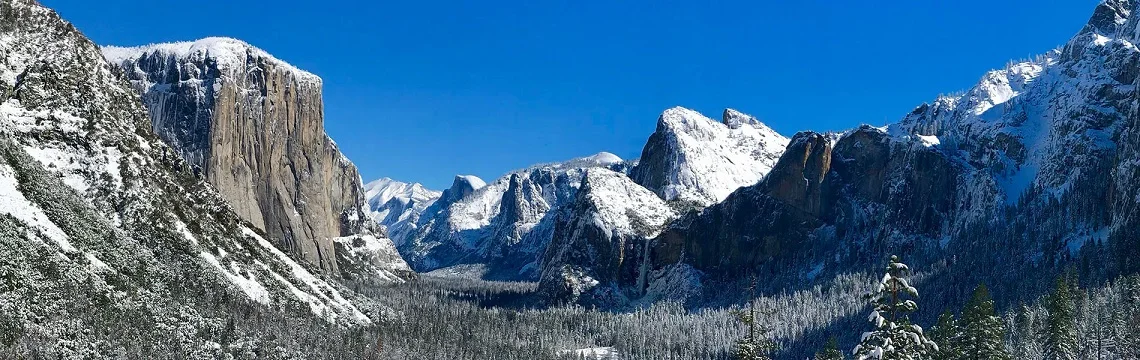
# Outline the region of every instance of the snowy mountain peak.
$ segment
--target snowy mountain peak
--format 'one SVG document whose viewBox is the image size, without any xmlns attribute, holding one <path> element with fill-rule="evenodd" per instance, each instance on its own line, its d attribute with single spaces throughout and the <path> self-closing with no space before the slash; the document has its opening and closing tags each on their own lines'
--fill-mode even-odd
<svg viewBox="0 0 1140 360">
<path fill-rule="evenodd" d="M 100 49 L 108 62 L 119 65 L 136 61 L 145 57 L 155 56 L 172 57 L 181 59 L 200 60 L 211 59 L 221 69 L 237 69 L 249 62 L 266 61 L 291 71 L 300 79 L 317 83 L 321 82 L 320 78 L 314 74 L 295 67 L 246 42 L 237 39 L 225 37 L 209 37 L 198 40 L 166 43 L 158 43 L 133 47 L 105 46 Z"/>
<path fill-rule="evenodd" d="M 1105 0 L 1099 4 L 1088 22 L 1084 31 L 1090 31 L 1105 34 L 1115 34 L 1120 26 L 1126 23 L 1134 6 L 1134 0 Z"/>
<path fill-rule="evenodd" d="M 648 140 L 638 164 L 630 171 L 630 177 L 639 184 L 651 190 L 667 201 L 678 200 L 692 202 L 704 206 L 723 200 L 728 194 L 740 187 L 756 183 L 771 169 L 788 143 L 788 139 L 748 115 L 728 108 L 723 114 L 724 122 L 717 122 L 695 111 L 680 106 L 665 110 L 659 117 L 657 129 Z"/>
<path fill-rule="evenodd" d="M 478 177 L 474 175 L 457 175 L 453 182 L 452 188 L 459 186 L 473 190 L 477 190 L 488 185 L 485 181 Z"/>
<path fill-rule="evenodd" d="M 758 128 L 769 129 L 766 125 L 761 122 L 755 117 L 727 107 L 723 112 L 722 117 L 722 122 L 729 127 L 733 129 L 736 129 L 746 125 Z"/>
<path fill-rule="evenodd" d="M 619 163 L 625 160 L 616 155 L 605 151 L 586 157 L 580 159 L 584 161 L 596 163 L 600 165 L 609 165 Z"/>
<path fill-rule="evenodd" d="M 439 197 L 443 193 L 440 191 L 430 190 L 418 183 L 408 183 L 397 181 L 393 179 L 385 177 L 368 183 L 364 185 L 365 197 L 370 205 L 379 206 L 389 202 L 394 199 L 406 202 L 412 199 L 429 199 L 433 200 Z"/>
</svg>

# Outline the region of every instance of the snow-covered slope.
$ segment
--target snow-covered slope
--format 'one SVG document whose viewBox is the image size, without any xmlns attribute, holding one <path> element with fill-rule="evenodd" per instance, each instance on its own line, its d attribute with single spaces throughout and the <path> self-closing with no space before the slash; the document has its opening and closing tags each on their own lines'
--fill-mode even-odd
<svg viewBox="0 0 1140 360">
<path fill-rule="evenodd" d="M 163 339 L 162 348 L 175 350 L 188 358 L 216 358 L 257 349 L 244 340 L 258 335 L 231 331 L 233 347 L 219 346 L 212 334 L 225 326 L 231 312 L 283 311 L 282 316 L 314 316 L 342 325 L 372 324 L 381 308 L 369 306 L 333 282 L 326 281 L 314 267 L 293 260 L 238 215 L 210 184 L 195 176 L 190 165 L 155 135 L 139 96 L 106 64 L 98 47 L 53 12 L 30 0 L 0 0 L 0 255 L 0 273 L 5 274 L 0 299 L 5 339 L 35 339 L 36 354 L 56 358 L 78 358 L 140 351 L 142 339 Z"/>
<path fill-rule="evenodd" d="M 416 230 L 418 221 L 421 214 L 442 196 L 442 192 L 426 189 L 421 184 L 400 182 L 389 178 L 383 178 L 364 184 L 366 202 L 368 206 L 370 219 L 383 227 L 390 238 L 401 241 Z M 481 180 L 477 180 L 480 184 Z"/>
<path fill-rule="evenodd" d="M 752 117 L 732 109 L 726 109 L 722 116 L 722 122 L 716 122 L 695 111 L 680 107 L 674 107 L 663 112 L 658 120 L 657 128 L 645 145 L 639 163 L 631 170 L 630 175 L 636 182 L 652 190 L 667 201 L 689 202 L 701 207 L 721 201 L 736 189 L 757 183 L 772 167 L 787 145 L 789 140 Z"/>
<path fill-rule="evenodd" d="M 550 241 L 554 218 L 547 213 L 573 198 L 586 169 L 605 168 L 622 164 L 621 159 L 610 153 L 601 153 L 593 156 L 574 159 L 564 162 L 538 165 L 512 172 L 484 186 L 479 178 L 457 177 L 455 185 L 448 189 L 435 204 L 427 209 L 421 218 L 417 232 L 403 241 L 397 239 L 401 252 L 416 270 L 424 271 L 463 263 L 490 263 L 495 276 L 507 278 L 533 278 L 537 276 L 538 257 Z"/>
</svg>

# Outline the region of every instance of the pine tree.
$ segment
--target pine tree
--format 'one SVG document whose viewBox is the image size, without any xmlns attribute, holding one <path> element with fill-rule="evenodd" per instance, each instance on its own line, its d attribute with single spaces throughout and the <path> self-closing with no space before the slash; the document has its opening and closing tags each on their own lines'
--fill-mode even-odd
<svg viewBox="0 0 1140 360">
<path fill-rule="evenodd" d="M 911 286 L 904 277 L 909 274 L 909 267 L 900 261 L 897 256 L 892 256 L 877 290 L 869 296 L 873 308 L 869 320 L 874 326 L 874 330 L 863 334 L 860 344 L 853 350 L 857 360 L 871 359 L 904 360 L 920 359 L 937 350 L 937 346 L 924 335 L 921 326 L 909 323 L 908 314 L 917 310 L 917 303 L 912 298 L 918 298 L 918 290 Z"/>
<path fill-rule="evenodd" d="M 938 345 L 938 350 L 931 353 L 931 360 L 957 360 L 963 358 L 959 347 L 960 329 L 954 315 L 950 310 L 946 310 L 938 319 L 937 324 L 930 330 L 930 339 Z"/>
<path fill-rule="evenodd" d="M 1043 356 L 1043 352 L 1038 331 L 1039 321 L 1037 316 L 1033 309 L 1026 305 L 1022 304 L 1019 309 L 1014 321 L 1015 325 L 1012 335 L 1012 345 L 1014 353 L 1014 358 L 1021 359 L 1041 359 Z"/>
<path fill-rule="evenodd" d="M 815 354 L 814 360 L 846 360 L 845 356 L 841 350 L 839 350 L 836 338 L 831 336 L 823 349 Z"/>
<path fill-rule="evenodd" d="M 996 316 L 993 301 L 986 287 L 983 283 L 975 289 L 973 296 L 962 311 L 961 338 L 957 343 L 960 353 L 967 359 L 986 359 L 1003 360 L 1011 358 L 1003 346 L 1003 339 L 1005 335 L 1004 325 L 1000 318 Z"/>
<path fill-rule="evenodd" d="M 1065 277 L 1060 277 L 1057 282 L 1054 292 L 1048 297 L 1046 305 L 1048 312 L 1044 337 L 1045 343 L 1044 355 L 1047 359 L 1066 360 L 1075 360 L 1077 356 L 1077 336 L 1075 328 L 1075 306 L 1069 283 Z"/>
<path fill-rule="evenodd" d="M 754 276 L 750 289 L 752 294 L 749 299 L 750 306 L 748 311 L 736 311 L 735 314 L 740 321 L 749 328 L 749 334 L 743 339 L 737 341 L 734 353 L 736 358 L 742 360 L 772 360 L 770 354 L 776 350 L 776 343 L 768 338 L 768 334 L 771 330 L 769 327 L 757 324 L 755 298 L 756 280 Z"/>
<path fill-rule="evenodd" d="M 1114 338 L 1118 355 L 1123 358 L 1140 358 L 1140 276 L 1126 276 L 1122 281 L 1120 298 L 1117 310 L 1114 314 L 1113 326 Z"/>
</svg>

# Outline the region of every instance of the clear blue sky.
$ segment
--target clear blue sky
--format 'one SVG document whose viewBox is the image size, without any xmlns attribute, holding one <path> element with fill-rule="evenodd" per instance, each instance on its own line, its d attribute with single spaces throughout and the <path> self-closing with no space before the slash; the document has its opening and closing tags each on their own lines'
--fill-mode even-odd
<svg viewBox="0 0 1140 360">
<path fill-rule="evenodd" d="M 1098 0 L 838 1 L 834 0 L 690 2 L 660 1 L 542 1 L 518 3 L 474 1 L 305 1 L 201 0 L 197 1 L 44 0 L 99 44 L 134 45 L 223 35 L 243 39 L 291 63 L 323 77 L 327 131 L 358 166 L 366 181 L 385 176 L 444 189 L 455 174 L 474 174 L 490 180 L 514 168 L 608 151 L 625 158 L 637 158 L 662 109 L 681 104 L 717 118 L 725 106 L 753 114 L 789 137 L 799 130 L 841 130 L 865 123 L 880 125 L 895 121 L 923 101 L 971 86 L 986 70 L 1003 66 L 1008 60 L 1028 57 L 1060 46 L 1086 22 Z"/>
</svg>

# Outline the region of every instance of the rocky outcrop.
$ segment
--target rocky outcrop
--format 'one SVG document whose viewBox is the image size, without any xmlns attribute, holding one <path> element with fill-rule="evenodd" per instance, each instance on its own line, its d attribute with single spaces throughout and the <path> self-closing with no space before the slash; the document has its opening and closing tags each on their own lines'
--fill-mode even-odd
<svg viewBox="0 0 1140 360">
<path fill-rule="evenodd" d="M 749 115 L 730 109 L 724 111 L 723 122 L 716 122 L 694 111 L 680 107 L 665 110 L 659 117 L 656 130 L 647 141 L 638 164 L 630 170 L 630 177 L 639 184 L 651 190 L 666 201 L 677 203 L 689 203 L 696 207 L 703 207 L 721 201 L 737 188 L 757 183 L 772 167 L 788 143 L 787 139 Z"/>
<path fill-rule="evenodd" d="M 213 185 L 224 196 L 239 215 L 264 231 L 283 248 L 331 273 L 338 269 L 332 238 L 361 233 L 365 218 L 362 185 L 355 166 L 340 153 L 336 145 L 324 132 L 320 77 L 295 68 L 244 42 L 225 38 L 208 38 L 192 42 L 161 44 L 133 48 L 105 47 L 103 53 L 129 80 L 148 108 L 154 130 Z"/>
</svg>

